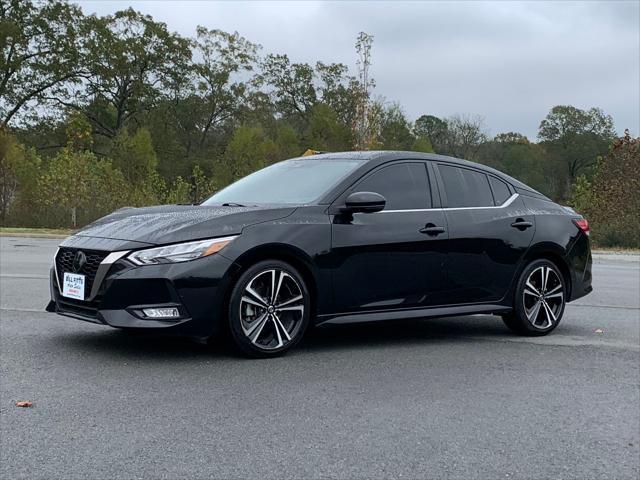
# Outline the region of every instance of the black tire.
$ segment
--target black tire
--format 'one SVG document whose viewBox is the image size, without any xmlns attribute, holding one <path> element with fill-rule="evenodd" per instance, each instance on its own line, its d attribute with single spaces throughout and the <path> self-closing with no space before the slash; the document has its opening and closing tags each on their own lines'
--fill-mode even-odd
<svg viewBox="0 0 640 480">
<path fill-rule="evenodd" d="M 557 327 L 561 320 L 565 309 L 567 290 L 564 278 L 558 267 L 548 259 L 538 259 L 528 264 L 521 273 L 516 286 L 513 311 L 502 316 L 505 325 L 511 330 L 520 335 L 531 336 L 540 336 L 547 335 Z"/>
<path fill-rule="evenodd" d="M 282 355 L 295 346 L 302 338 L 310 322 L 310 294 L 303 277 L 291 264 L 277 260 L 266 260 L 257 263 L 242 273 L 236 282 L 231 293 L 228 308 L 228 326 L 233 342 L 243 355 L 254 358 L 267 358 Z M 293 300 L 301 295 L 300 300 Z"/>
</svg>

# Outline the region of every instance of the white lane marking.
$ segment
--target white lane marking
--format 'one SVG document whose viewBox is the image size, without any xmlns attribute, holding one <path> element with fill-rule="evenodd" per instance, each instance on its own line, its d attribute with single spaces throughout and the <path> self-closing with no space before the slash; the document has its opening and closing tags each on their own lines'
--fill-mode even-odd
<svg viewBox="0 0 640 480">
<path fill-rule="evenodd" d="M 543 346 L 574 347 L 591 346 L 598 347 L 613 348 L 636 351 L 640 351 L 640 346 L 637 344 L 614 340 L 601 340 L 591 339 L 584 337 L 569 336 L 557 333 L 542 337 L 505 337 L 475 336 L 469 336 L 461 335 L 455 338 L 461 338 L 486 341 L 491 341 L 503 343 L 525 343 Z"/>
<path fill-rule="evenodd" d="M 33 279 L 49 279 L 49 275 L 27 274 L 0 274 L 0 278 L 14 278 Z"/>
<path fill-rule="evenodd" d="M 594 308 L 615 309 L 636 310 L 640 310 L 640 307 L 631 306 L 609 305 L 596 305 L 592 304 L 570 303 L 567 307 L 583 307 Z"/>
<path fill-rule="evenodd" d="M 0 307 L 0 311 L 7 311 L 12 312 L 10 311 L 18 312 L 39 313 L 50 313 L 43 309 L 34 309 L 24 308 L 4 307 Z"/>
</svg>

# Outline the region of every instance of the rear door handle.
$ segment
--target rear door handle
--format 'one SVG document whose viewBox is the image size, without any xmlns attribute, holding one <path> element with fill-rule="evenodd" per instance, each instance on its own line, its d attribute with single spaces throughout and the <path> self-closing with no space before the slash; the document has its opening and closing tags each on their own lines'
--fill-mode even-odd
<svg viewBox="0 0 640 480">
<path fill-rule="evenodd" d="M 437 226 L 431 223 L 427 223 L 425 227 L 419 230 L 421 234 L 422 233 L 429 235 L 437 235 L 441 233 L 443 233 L 447 230 L 445 228 L 441 226 Z"/>
<path fill-rule="evenodd" d="M 519 217 L 516 221 L 511 224 L 511 226 L 520 230 L 524 230 L 533 226 L 533 223 L 520 218 Z"/>
</svg>

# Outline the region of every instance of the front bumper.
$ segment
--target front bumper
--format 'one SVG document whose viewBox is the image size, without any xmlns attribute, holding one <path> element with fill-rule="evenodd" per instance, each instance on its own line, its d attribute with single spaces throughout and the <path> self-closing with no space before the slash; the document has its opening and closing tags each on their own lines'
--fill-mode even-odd
<svg viewBox="0 0 640 480">
<path fill-rule="evenodd" d="M 113 263 L 100 283 L 95 297 L 81 301 L 62 297 L 56 270 L 53 266 L 50 275 L 51 300 L 46 310 L 77 319 L 119 328 L 155 330 L 204 339 L 216 334 L 224 317 L 224 300 L 233 270 L 233 262 L 218 253 L 207 257 L 182 263 L 142 266 L 136 266 L 124 258 Z M 148 318 L 141 312 L 144 307 L 177 307 L 181 316 L 175 319 L 161 320 Z"/>
</svg>

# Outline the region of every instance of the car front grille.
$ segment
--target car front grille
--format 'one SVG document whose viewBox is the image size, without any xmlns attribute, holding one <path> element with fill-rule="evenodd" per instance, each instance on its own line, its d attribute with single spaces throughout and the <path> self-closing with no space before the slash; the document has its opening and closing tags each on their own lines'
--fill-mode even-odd
<svg viewBox="0 0 640 480">
<path fill-rule="evenodd" d="M 85 275 L 85 298 L 89 296 L 91 292 L 98 268 L 101 262 L 108 256 L 109 252 L 68 248 L 60 248 L 55 260 L 59 286 L 62 288 L 64 274 L 65 272 L 82 274 Z M 86 257 L 86 262 L 78 271 L 74 271 L 73 265 L 75 256 L 78 251 L 82 251 Z"/>
</svg>

